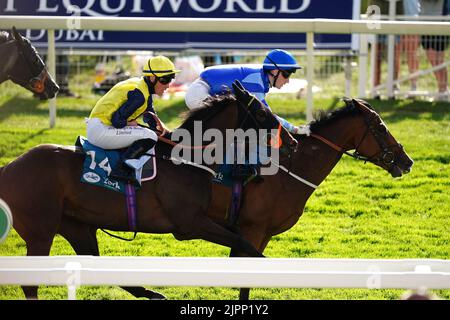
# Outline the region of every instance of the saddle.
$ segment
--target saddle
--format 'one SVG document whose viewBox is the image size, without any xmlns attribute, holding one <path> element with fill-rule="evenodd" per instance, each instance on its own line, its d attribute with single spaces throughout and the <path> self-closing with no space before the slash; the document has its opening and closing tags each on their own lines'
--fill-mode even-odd
<svg viewBox="0 0 450 320">
<path fill-rule="evenodd" d="M 76 141 L 75 145 L 81 149 L 86 156 L 83 165 L 83 169 L 81 179 L 82 182 L 94 185 L 122 193 L 126 193 L 126 183 L 109 177 L 112 169 L 119 161 L 122 150 L 105 150 L 90 143 L 85 137 L 79 136 Z M 135 170 L 137 180 L 141 186 L 143 182 L 149 181 L 155 178 L 157 173 L 155 152 L 154 149 L 148 152 L 148 154 L 138 159 L 130 159 L 126 161 L 127 165 Z"/>
</svg>

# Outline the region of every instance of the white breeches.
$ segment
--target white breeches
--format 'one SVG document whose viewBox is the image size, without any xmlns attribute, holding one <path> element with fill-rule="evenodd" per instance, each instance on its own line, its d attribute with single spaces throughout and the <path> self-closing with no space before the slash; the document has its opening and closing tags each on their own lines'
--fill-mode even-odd
<svg viewBox="0 0 450 320">
<path fill-rule="evenodd" d="M 185 101 L 188 108 L 192 110 L 203 106 L 202 103 L 209 95 L 210 86 L 204 81 L 200 78 L 199 78 L 192 83 L 188 89 L 185 96 Z"/>
<path fill-rule="evenodd" d="M 97 146 L 104 149 L 119 149 L 127 147 L 137 140 L 146 139 L 158 140 L 156 133 L 150 129 L 139 126 L 126 126 L 120 129 L 103 124 L 98 118 L 86 119 L 87 127 L 87 135 L 88 141 Z"/>
</svg>

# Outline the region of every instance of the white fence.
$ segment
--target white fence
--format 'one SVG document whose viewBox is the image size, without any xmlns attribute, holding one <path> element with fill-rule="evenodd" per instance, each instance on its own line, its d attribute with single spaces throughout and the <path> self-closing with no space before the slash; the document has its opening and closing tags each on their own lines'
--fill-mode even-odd
<svg viewBox="0 0 450 320">
<path fill-rule="evenodd" d="M 141 31 L 162 31 L 201 32 L 205 30 L 212 32 L 244 32 L 285 33 L 307 33 L 307 85 L 306 96 L 308 121 L 312 119 L 313 97 L 314 33 L 351 34 L 387 34 L 392 35 L 396 34 L 429 35 L 450 35 L 449 23 L 441 22 L 406 21 L 351 20 L 325 19 L 239 19 L 235 18 L 225 19 L 189 18 L 145 18 L 135 17 L 131 18 L 119 17 L 76 17 L 30 16 L 0 16 L 0 29 L 9 29 L 13 26 L 23 29 L 48 29 L 48 35 L 49 71 L 55 76 L 55 55 L 54 30 L 67 30 L 76 28 L 82 30 Z M 361 37 L 363 41 L 361 49 L 364 53 L 360 55 L 359 86 L 359 92 L 365 92 L 365 81 L 367 77 L 367 43 L 365 37 Z M 56 103 L 54 99 L 50 101 L 50 127 L 55 126 L 56 108 Z M 392 92 L 393 80 L 388 81 L 388 90 Z M 389 51 L 392 52 L 392 39 Z M 390 66 L 390 74 L 392 74 L 392 66 Z"/>
<path fill-rule="evenodd" d="M 355 288 L 378 289 L 390 288 L 405 289 L 450 289 L 450 261 L 434 259 L 408 259 L 392 260 L 370 259 L 329 259 L 235 258 L 125 257 L 59 256 L 50 257 L 0 257 L 0 285 L 67 285 L 69 299 L 76 299 L 76 288 L 81 285 L 162 286 L 251 287 L 270 288 Z"/>
</svg>

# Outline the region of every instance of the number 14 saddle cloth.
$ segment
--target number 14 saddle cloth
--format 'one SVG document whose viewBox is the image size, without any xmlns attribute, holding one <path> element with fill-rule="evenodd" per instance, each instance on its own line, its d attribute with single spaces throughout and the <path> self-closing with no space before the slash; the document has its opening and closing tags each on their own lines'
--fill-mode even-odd
<svg viewBox="0 0 450 320">
<path fill-rule="evenodd" d="M 81 179 L 82 182 L 95 185 L 119 192 L 125 193 L 125 183 L 123 182 L 109 177 L 113 167 L 119 162 L 121 153 L 125 150 L 106 150 L 98 147 L 90 143 L 85 137 L 79 136 L 76 142 L 76 146 L 81 148 L 86 155 L 83 165 L 83 169 Z M 142 182 L 152 180 L 156 175 L 156 162 L 155 151 L 154 148 L 139 159 L 129 159 L 124 162 L 130 167 L 135 170 L 136 178 L 139 183 L 142 184 Z"/>
</svg>

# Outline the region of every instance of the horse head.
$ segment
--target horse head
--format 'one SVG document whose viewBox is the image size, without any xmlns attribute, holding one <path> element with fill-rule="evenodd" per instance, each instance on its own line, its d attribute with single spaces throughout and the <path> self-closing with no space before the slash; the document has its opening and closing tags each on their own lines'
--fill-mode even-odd
<svg viewBox="0 0 450 320">
<path fill-rule="evenodd" d="M 260 129 L 276 129 L 277 131 L 275 138 L 271 133 L 267 136 L 267 144 L 275 148 L 280 148 L 281 152 L 289 153 L 293 150 L 296 150 L 297 145 L 297 141 L 280 123 L 271 111 L 266 107 L 263 104 L 260 100 L 246 90 L 237 79 L 232 85 L 236 98 L 240 105 L 247 110 L 249 117 L 245 117 L 250 121 L 254 121 Z"/>
<path fill-rule="evenodd" d="M 358 136 L 356 142 L 355 153 L 356 157 L 373 163 L 389 172 L 394 177 L 399 177 L 403 174 L 409 173 L 413 164 L 413 161 L 404 150 L 402 145 L 394 138 L 381 118 L 373 109 L 368 102 L 360 99 L 348 99 L 344 101 L 348 104 L 352 103 L 354 107 L 358 108 L 361 112 L 364 122 L 363 129 Z"/>
<path fill-rule="evenodd" d="M 19 32 L 13 26 L 11 34 L 15 42 L 17 50 L 14 52 L 17 56 L 14 64 L 8 70 L 4 68 L 4 71 L 7 75 L 9 79 L 34 93 L 42 99 L 47 99 L 55 97 L 57 92 L 59 91 L 59 87 L 48 72 L 44 63 L 36 50 L 29 40 L 21 36 Z"/>
</svg>

